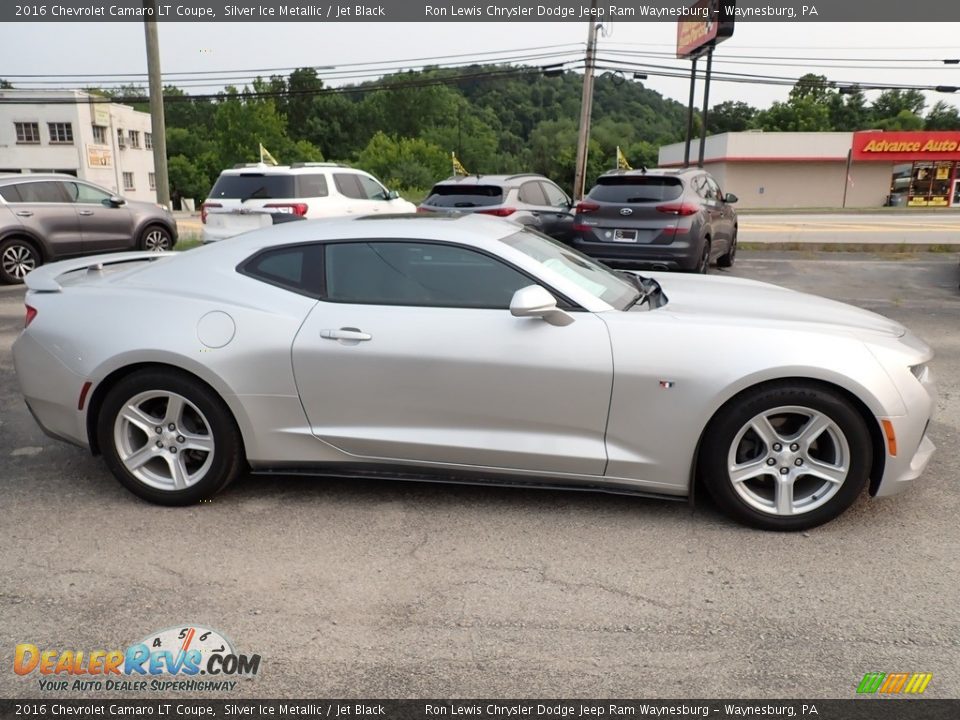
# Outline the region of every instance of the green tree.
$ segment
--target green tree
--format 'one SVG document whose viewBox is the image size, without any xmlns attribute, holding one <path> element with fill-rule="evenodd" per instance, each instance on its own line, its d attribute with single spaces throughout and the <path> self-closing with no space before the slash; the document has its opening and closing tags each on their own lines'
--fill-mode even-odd
<svg viewBox="0 0 960 720">
<path fill-rule="evenodd" d="M 438 180 L 447 177 L 451 174 L 451 166 L 449 156 L 442 149 L 419 138 L 404 138 L 377 132 L 357 157 L 357 165 L 378 177 L 388 185 L 406 189 L 411 188 L 429 188 Z"/>
<path fill-rule="evenodd" d="M 831 94 L 828 100 L 829 115 L 831 129 L 835 131 L 855 131 L 870 128 L 872 123 L 872 114 L 867 102 L 866 96 L 858 86 L 854 86 L 847 94 L 835 93 Z"/>
<path fill-rule="evenodd" d="M 876 127 L 884 130 L 897 131 L 904 131 L 921 130 L 924 126 L 924 118 L 909 110 L 905 109 L 899 112 L 895 117 L 882 119 L 874 123 Z"/>
<path fill-rule="evenodd" d="M 871 106 L 875 120 L 879 121 L 896 119 L 904 110 L 912 114 L 917 116 L 921 115 L 926 103 L 922 93 L 917 90 L 903 90 L 893 89 L 882 92 Z"/>
<path fill-rule="evenodd" d="M 181 201 L 185 198 L 193 198 L 198 205 L 208 194 L 211 186 L 210 179 L 206 172 L 192 160 L 181 154 L 168 157 L 168 172 L 172 199 L 176 207 L 181 207 Z"/>
<path fill-rule="evenodd" d="M 14 87 L 12 83 L 5 79 L 0 78 L 0 89 L 13 89 Z"/>
<path fill-rule="evenodd" d="M 950 104 L 944 100 L 940 100 L 934 105 L 926 116 L 924 126 L 926 130 L 960 130 L 960 112 L 956 106 Z"/>
<path fill-rule="evenodd" d="M 811 97 L 802 97 L 794 99 L 787 103 L 774 102 L 769 109 L 758 112 L 757 123 L 761 129 L 769 131 L 785 131 L 804 132 L 827 131 L 831 129 L 829 109 L 826 104 L 817 101 Z"/>
<path fill-rule="evenodd" d="M 742 132 L 751 128 L 756 120 L 758 111 L 755 107 L 744 102 L 728 100 L 712 107 L 707 119 L 710 125 L 710 135 L 717 135 L 728 132 Z"/>
</svg>

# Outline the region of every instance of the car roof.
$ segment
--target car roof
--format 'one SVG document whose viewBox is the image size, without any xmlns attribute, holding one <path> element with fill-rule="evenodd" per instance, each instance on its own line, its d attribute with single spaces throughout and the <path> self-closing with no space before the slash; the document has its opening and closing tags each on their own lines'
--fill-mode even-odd
<svg viewBox="0 0 960 720">
<path fill-rule="evenodd" d="M 242 164 L 223 170 L 220 175 L 240 175 L 249 173 L 269 175 L 291 175 L 312 173 L 318 170 L 335 168 L 341 171 L 349 173 L 366 174 L 364 171 L 337 163 L 315 162 L 305 162 L 281 166 L 268 165 L 260 163 Z"/>
<path fill-rule="evenodd" d="M 7 183 L 13 181 L 42 180 L 64 180 L 85 182 L 89 184 L 95 184 L 90 181 L 84 180 L 75 176 L 63 173 L 0 173 L 0 182 Z"/>
<path fill-rule="evenodd" d="M 518 173 L 514 174 L 480 174 L 465 176 L 454 176 L 438 182 L 434 185 L 477 185 L 479 184 L 513 186 L 529 180 L 543 179 L 548 180 L 545 176 L 534 173 Z"/>
<path fill-rule="evenodd" d="M 620 169 L 612 170 L 603 173 L 598 177 L 617 177 L 615 176 L 628 177 L 661 176 L 679 176 L 707 172 L 702 168 L 694 167 L 688 168 L 659 168 L 624 170 Z"/>
</svg>

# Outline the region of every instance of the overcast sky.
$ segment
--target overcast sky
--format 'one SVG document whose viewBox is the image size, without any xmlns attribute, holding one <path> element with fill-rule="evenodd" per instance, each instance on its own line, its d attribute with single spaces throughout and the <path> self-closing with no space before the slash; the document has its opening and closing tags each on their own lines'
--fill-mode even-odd
<svg viewBox="0 0 960 720">
<path fill-rule="evenodd" d="M 454 55 L 478 61 L 498 56 L 478 54 L 504 51 L 503 56 L 568 54 L 529 60 L 533 64 L 548 64 L 561 59 L 582 56 L 587 27 L 585 22 L 525 23 L 183 23 L 160 23 L 161 62 L 164 73 L 320 66 L 337 67 L 320 73 L 353 71 L 349 64 L 394 61 Z M 960 23 L 845 24 L 841 23 L 769 23 L 741 22 L 733 37 L 717 48 L 715 70 L 794 78 L 806 72 L 820 72 L 835 81 L 960 86 L 960 65 L 943 66 L 941 59 L 960 56 Z M 12 78 L 16 87 L 47 80 L 65 84 L 67 74 L 144 74 L 146 66 L 142 23 L 45 23 L 5 24 L 0 45 L 0 77 Z M 606 27 L 600 42 L 600 55 L 624 63 L 655 63 L 688 71 L 690 63 L 669 57 L 613 56 L 613 52 L 638 53 L 673 53 L 676 24 L 615 22 Z M 741 99 L 762 108 L 785 98 L 790 88 L 716 81 L 711 90 L 711 104 Z M 688 89 L 687 80 L 649 76 L 645 85 L 686 104 Z M 928 107 L 941 98 L 958 105 L 960 96 L 928 92 Z M 189 92 L 214 92 L 219 88 L 195 86 Z M 171 76 L 164 80 L 186 87 L 189 83 Z M 73 82 L 96 84 L 94 79 L 69 79 Z M 856 59 L 872 59 L 868 65 L 849 61 Z M 30 80 L 15 75 L 47 75 Z M 406 67 L 419 67 L 425 62 L 408 62 Z M 347 80 L 329 79 L 328 84 L 337 85 Z M 767 65 L 776 62 L 789 63 L 785 66 Z M 455 57 L 442 62 L 460 62 Z"/>
</svg>

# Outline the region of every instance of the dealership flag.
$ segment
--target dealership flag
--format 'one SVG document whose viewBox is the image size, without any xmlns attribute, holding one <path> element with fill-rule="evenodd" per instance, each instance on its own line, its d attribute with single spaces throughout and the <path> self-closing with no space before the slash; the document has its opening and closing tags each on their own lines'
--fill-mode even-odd
<svg viewBox="0 0 960 720">
<path fill-rule="evenodd" d="M 262 144 L 259 144 L 260 158 L 260 163 L 266 162 L 274 166 L 279 165 L 277 161 L 266 149 Z"/>
<path fill-rule="evenodd" d="M 461 175 L 465 176 L 469 175 L 469 173 L 462 164 L 457 158 L 454 152 L 451 152 L 452 169 L 453 175 Z"/>
<path fill-rule="evenodd" d="M 633 169 L 628 162 L 625 156 L 618 145 L 616 149 L 617 163 L 617 168 L 625 170 L 632 170 Z"/>
</svg>

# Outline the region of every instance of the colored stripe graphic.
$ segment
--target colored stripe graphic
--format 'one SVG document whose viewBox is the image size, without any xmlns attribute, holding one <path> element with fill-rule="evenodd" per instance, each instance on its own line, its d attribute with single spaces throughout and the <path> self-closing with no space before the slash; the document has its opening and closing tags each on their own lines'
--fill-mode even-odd
<svg viewBox="0 0 960 720">
<path fill-rule="evenodd" d="M 932 673 L 893 673 L 871 672 L 864 675 L 856 690 L 857 694 L 871 694 L 875 693 L 890 694 L 906 693 L 913 694 L 923 694 L 933 677 Z"/>
</svg>

